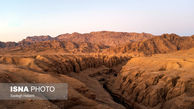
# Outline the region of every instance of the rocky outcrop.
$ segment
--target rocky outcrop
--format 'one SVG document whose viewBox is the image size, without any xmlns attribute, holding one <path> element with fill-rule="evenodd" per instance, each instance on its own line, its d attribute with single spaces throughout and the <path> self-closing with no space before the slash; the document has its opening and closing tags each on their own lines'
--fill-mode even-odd
<svg viewBox="0 0 194 109">
<path fill-rule="evenodd" d="M 11 100 L 1 101 L 0 106 L 1 109 L 6 108 L 23 109 L 27 109 L 25 108 L 32 109 L 36 108 L 39 109 L 43 109 L 41 108 L 48 109 L 65 109 L 69 108 L 74 109 L 103 109 L 111 109 L 113 108 L 105 104 L 100 103 L 96 101 L 96 94 L 85 85 L 85 84 L 78 80 L 65 75 L 55 74 L 55 76 L 52 75 L 52 74 L 36 72 L 29 69 L 25 69 L 20 66 L 10 65 L 0 64 L 0 82 L 3 83 L 52 83 L 67 83 L 68 85 L 68 99 L 66 100 L 51 100 L 53 101 L 45 100 Z"/>
<path fill-rule="evenodd" d="M 192 37 L 181 37 L 175 34 L 163 34 L 163 35 L 156 37 L 151 38 L 146 40 L 135 42 L 130 43 L 124 46 L 117 47 L 115 48 L 111 48 L 105 51 L 105 52 L 116 53 L 137 53 L 146 55 L 157 54 L 163 53 L 167 53 L 175 51 L 188 49 L 194 47 L 194 38 Z"/>
<path fill-rule="evenodd" d="M 58 52 L 75 53 L 84 53 L 97 52 L 102 50 L 100 49 L 105 49 L 106 47 L 107 46 L 100 45 L 96 45 L 89 43 L 76 43 L 69 41 L 70 42 L 66 41 L 60 41 L 54 40 L 52 41 L 48 41 L 36 42 L 28 44 L 26 44 L 26 43 L 21 46 L 20 47 L 21 50 L 19 51 L 34 51 L 39 52 L 44 51 L 48 51 L 55 50 L 53 51 Z"/>
<path fill-rule="evenodd" d="M 0 42 L 0 48 L 4 48 L 5 46 L 6 45 L 2 42 Z"/>
<path fill-rule="evenodd" d="M 82 82 L 81 80 L 86 80 L 86 76 L 79 80 L 72 75 L 88 75 L 96 72 L 81 72 L 88 69 L 101 67 L 103 69 L 97 69 L 95 70 L 103 71 L 120 63 L 129 59 L 129 57 L 119 56 L 92 55 L 45 55 L 25 56 L 19 55 L 21 56 L 0 56 L 0 82 L 7 83 L 64 83 L 68 83 L 68 100 L 64 100 L 44 101 L 39 102 L 38 100 L 26 100 L 1 102 L 0 105 L 1 108 L 6 108 L 8 107 L 25 109 L 26 108 L 32 108 L 28 106 L 31 106 L 36 108 L 61 109 L 65 108 L 78 109 L 111 109 L 115 108 L 120 109 L 124 109 L 124 107 L 114 102 L 107 92 L 103 88 L 103 87 L 93 80 L 87 80 L 87 82 Z M 95 90 L 92 90 L 91 85 L 95 85 Z M 108 73 L 109 70 L 107 70 L 103 73 Z M 88 86 L 88 82 L 91 84 Z M 100 93 L 97 92 L 100 91 Z"/>
<path fill-rule="evenodd" d="M 0 42 L 0 48 L 13 48 L 17 46 L 19 45 L 15 42 L 9 42 L 3 43 L 5 42 Z"/>
<path fill-rule="evenodd" d="M 122 56 L 114 56 L 96 55 L 36 55 L 38 56 L 19 57 L 15 56 L 17 57 L 11 56 L 10 58 L 9 56 L 5 57 L 4 56 L 0 57 L 0 63 L 5 64 L 14 64 L 20 66 L 24 66 L 34 70 L 48 72 L 55 72 L 61 74 L 66 74 L 70 72 L 77 72 L 77 73 L 88 68 L 96 68 L 103 65 L 109 67 L 111 67 L 129 59 L 130 59 L 130 57 Z"/>
<path fill-rule="evenodd" d="M 44 41 L 50 41 L 55 39 L 48 35 L 45 36 L 30 36 L 20 42 L 21 43 L 22 42 L 26 42 L 30 43 Z"/>
<path fill-rule="evenodd" d="M 121 72 L 116 79 L 111 82 L 109 82 L 106 86 L 110 91 L 114 97 L 118 99 L 122 103 L 131 108 L 138 109 L 192 109 L 194 106 L 194 70 L 193 72 L 194 64 L 194 59 L 193 61 L 194 55 L 194 49 L 187 51 L 177 52 L 172 54 L 160 55 L 155 55 L 151 57 L 140 57 L 132 58 L 123 68 Z"/>
</svg>

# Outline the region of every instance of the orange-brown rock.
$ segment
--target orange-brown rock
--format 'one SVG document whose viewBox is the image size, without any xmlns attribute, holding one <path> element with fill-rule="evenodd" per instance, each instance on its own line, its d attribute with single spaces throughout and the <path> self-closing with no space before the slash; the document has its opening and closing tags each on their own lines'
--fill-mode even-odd
<svg viewBox="0 0 194 109">
<path fill-rule="evenodd" d="M 194 105 L 194 70 L 194 48 L 194 36 L 188 37 L 183 37 L 173 34 L 165 34 L 160 36 L 156 36 L 145 33 L 137 33 L 115 32 L 102 31 L 100 32 L 93 32 L 84 34 L 76 33 L 60 35 L 56 37 L 44 36 L 37 36 L 29 37 L 17 43 L 13 42 L 0 42 L 0 82 L 11 82 L 15 83 L 19 82 L 28 83 L 68 83 L 68 100 L 56 101 L 58 100 L 52 101 L 47 100 L 43 101 L 30 100 L 14 101 L 0 101 L 0 109 L 12 108 L 21 109 L 31 108 L 62 109 L 66 108 L 75 109 L 148 109 L 193 109 Z"/>
<path fill-rule="evenodd" d="M 53 38 L 51 36 L 48 35 L 44 36 L 30 36 L 20 42 L 29 42 L 30 43 L 35 42 L 46 41 L 53 40 Z"/>
<path fill-rule="evenodd" d="M 153 35 L 146 33 L 135 33 L 119 32 L 103 31 L 99 31 L 101 32 L 94 32 L 83 34 L 77 33 L 67 34 L 63 34 L 56 37 L 57 40 L 64 40 L 71 41 L 77 43 L 84 42 L 88 42 L 92 44 L 103 45 L 110 47 L 111 46 L 116 46 L 124 44 L 130 42 L 134 41 L 141 40 L 153 37 Z"/>
<path fill-rule="evenodd" d="M 56 52 L 81 53 L 100 52 L 104 49 L 108 48 L 112 46 L 116 46 L 130 42 L 140 40 L 147 39 L 153 37 L 153 35 L 145 33 L 135 33 L 117 32 L 102 31 L 100 32 L 94 32 L 82 34 L 78 33 L 66 34 L 60 35 L 56 37 L 46 36 L 36 36 L 28 37 L 25 39 L 17 43 L 13 42 L 8 42 L 6 43 L 0 42 L 0 52 L 3 47 L 3 51 L 12 52 L 38 52 L 49 51 Z"/>
<path fill-rule="evenodd" d="M 41 108 L 48 109 L 55 109 L 70 108 L 75 109 L 79 108 L 88 109 L 103 109 L 101 108 L 108 109 L 112 109 L 110 106 L 99 103 L 95 100 L 95 93 L 89 89 L 88 88 L 85 84 L 80 81 L 64 75 L 57 75 L 53 76 L 52 74 L 44 73 L 37 72 L 29 69 L 23 69 L 21 66 L 11 65 L 0 64 L 0 82 L 3 83 L 8 83 L 12 82 L 17 83 L 61 83 L 67 83 L 68 85 L 68 100 L 51 101 L 47 100 L 11 100 L 1 101 L 0 106 L 1 109 L 11 108 L 18 109 L 27 109 L 25 108 L 32 109 L 36 108 L 39 109 L 43 109 Z"/>
<path fill-rule="evenodd" d="M 17 55 L 13 56 L 0 56 L 0 82 L 3 83 L 61 83 L 68 83 L 68 100 L 56 101 L 58 100 L 52 101 L 47 100 L 43 101 L 36 100 L 6 101 L 1 102 L 0 105 L 1 108 L 18 108 L 22 109 L 29 108 L 29 109 L 34 108 L 63 109 L 61 108 L 82 109 L 111 109 L 115 108 L 120 109 L 124 109 L 124 107 L 114 102 L 109 94 L 105 91 L 101 85 L 94 86 L 97 90 L 92 90 L 91 87 L 88 87 L 85 82 L 82 82 L 78 79 L 69 76 L 69 75 L 78 74 L 73 72 L 80 72 L 92 68 L 104 67 L 105 66 L 110 67 L 118 64 L 123 61 L 127 61 L 128 57 L 116 56 L 92 55 L 34 55 L 30 56 Z M 97 95 L 98 90 L 101 90 L 101 93 Z M 105 99 L 104 96 L 109 98 Z M 105 102 L 106 104 L 102 103 Z"/>
<path fill-rule="evenodd" d="M 114 81 L 107 84 L 108 89 L 109 89 L 114 97 L 121 101 L 120 102 L 135 109 L 190 109 L 194 108 L 194 69 L 193 71 L 194 65 L 194 49 L 189 49 L 191 50 L 177 52 L 170 54 L 164 54 L 156 55 L 149 57 L 135 57 L 128 61 L 128 62 L 123 68 L 121 72 L 118 76 Z"/>
<path fill-rule="evenodd" d="M 1 56 L 0 59 L 0 63 L 5 64 L 12 64 L 29 68 L 34 70 L 39 71 L 53 72 L 61 74 L 66 74 L 70 72 L 79 72 L 88 68 L 96 68 L 103 65 L 109 67 L 111 67 L 120 63 L 124 61 L 126 61 L 131 57 L 121 56 L 115 56 L 97 55 L 38 55 L 36 56 L 24 56 L 26 57 L 20 56 Z"/>
<path fill-rule="evenodd" d="M 116 53 L 138 53 L 146 55 L 157 54 L 163 53 L 167 53 L 175 51 L 188 49 L 194 47 L 194 37 L 181 37 L 175 34 L 163 34 L 163 35 L 151 38 L 146 40 L 140 41 L 129 43 L 129 44 L 118 47 L 111 48 L 105 51 L 105 52 Z"/>
</svg>

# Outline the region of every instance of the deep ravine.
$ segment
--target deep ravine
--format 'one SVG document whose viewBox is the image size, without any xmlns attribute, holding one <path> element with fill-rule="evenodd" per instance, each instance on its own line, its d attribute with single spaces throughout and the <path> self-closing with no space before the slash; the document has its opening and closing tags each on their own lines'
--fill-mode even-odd
<svg viewBox="0 0 194 109">
<path fill-rule="evenodd" d="M 117 95 L 113 94 L 107 87 L 108 80 L 109 81 L 111 81 L 115 79 L 120 71 L 122 67 L 122 66 L 126 64 L 126 62 L 123 62 L 123 63 L 111 68 L 106 67 L 104 66 L 97 68 L 90 68 L 79 73 L 71 73 L 68 75 L 79 80 L 85 84 L 92 90 L 95 91 L 96 95 L 96 101 L 98 101 L 100 102 L 108 105 L 114 109 L 133 109 L 132 107 L 125 102 L 125 100 Z"/>
</svg>

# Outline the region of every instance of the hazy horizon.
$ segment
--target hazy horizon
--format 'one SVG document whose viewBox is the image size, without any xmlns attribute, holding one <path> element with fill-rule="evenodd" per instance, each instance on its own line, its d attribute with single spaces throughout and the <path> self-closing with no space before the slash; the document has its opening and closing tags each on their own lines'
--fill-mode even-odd
<svg viewBox="0 0 194 109">
<path fill-rule="evenodd" d="M 194 34 L 194 6 L 193 8 L 194 1 L 190 0 L 157 0 L 159 1 L 153 0 L 119 0 L 105 0 L 107 1 L 99 0 L 73 0 L 69 1 L 65 0 L 35 0 L 31 1 L 21 0 L 7 0 L 5 1 L 0 1 L 0 40 L 5 42 L 10 41 L 19 41 L 23 39 L 28 36 L 51 35 L 49 36 L 55 37 L 60 34 L 77 32 L 80 33 L 87 33 L 95 31 L 108 31 L 125 32 L 150 33 L 156 35 L 160 35 L 166 33 L 174 33 L 181 36 L 189 36 Z"/>
</svg>

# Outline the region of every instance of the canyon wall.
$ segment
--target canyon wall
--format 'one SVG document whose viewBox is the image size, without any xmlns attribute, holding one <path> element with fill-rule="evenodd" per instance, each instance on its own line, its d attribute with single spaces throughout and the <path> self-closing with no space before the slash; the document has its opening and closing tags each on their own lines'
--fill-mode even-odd
<svg viewBox="0 0 194 109">
<path fill-rule="evenodd" d="M 17 100 L 13 101 L 9 100 L 0 102 L 0 108 L 10 108 L 10 107 L 22 109 L 46 108 L 59 109 L 63 108 L 80 109 L 80 108 L 87 109 L 112 109 L 116 108 L 119 109 L 124 109 L 123 106 L 114 102 L 109 94 L 104 90 L 102 86 L 97 83 L 92 79 L 91 81 L 87 80 L 90 84 L 90 87 L 87 83 L 80 81 L 88 79 L 85 75 L 83 79 L 76 79 L 74 75 L 83 75 L 89 73 L 80 73 L 83 71 L 90 69 L 94 69 L 91 73 L 95 72 L 95 70 L 100 71 L 104 71 L 104 69 L 108 69 L 119 64 L 124 61 L 128 61 L 129 57 L 117 56 L 93 55 L 40 55 L 28 56 L 17 55 L 13 56 L 0 56 L 0 82 L 3 83 L 68 83 L 68 100 L 46 100 L 42 101 L 38 100 Z M 96 90 L 92 90 L 91 86 L 96 87 Z M 106 100 L 103 99 L 105 95 Z M 99 95 L 98 91 L 101 90 Z"/>
<path fill-rule="evenodd" d="M 96 54 L 98 55 L 46 55 L 28 56 L 24 57 L 20 56 L 1 56 L 0 59 L 0 63 L 5 64 L 12 64 L 28 68 L 34 70 L 48 72 L 55 72 L 61 74 L 66 74 L 70 72 L 77 72 L 77 73 L 88 68 L 95 68 L 99 67 L 103 65 L 107 67 L 111 67 L 118 64 L 124 62 L 122 61 L 126 61 L 131 58 L 130 57 L 122 56 L 112 56 L 100 55 Z"/>
<path fill-rule="evenodd" d="M 189 49 L 191 50 L 178 52 L 170 54 L 159 55 L 155 55 L 151 57 L 136 57 L 131 59 L 123 68 L 119 74 L 117 78 L 107 84 L 106 85 L 107 89 L 111 92 L 113 96 L 126 106 L 136 109 L 193 109 L 194 105 L 194 69 L 193 71 L 194 65 L 194 49 Z"/>
</svg>

